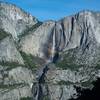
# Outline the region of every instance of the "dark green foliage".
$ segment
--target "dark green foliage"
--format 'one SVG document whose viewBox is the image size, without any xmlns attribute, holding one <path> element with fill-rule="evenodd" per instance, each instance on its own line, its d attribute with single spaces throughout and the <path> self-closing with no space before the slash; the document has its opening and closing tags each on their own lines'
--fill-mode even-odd
<svg viewBox="0 0 100 100">
<path fill-rule="evenodd" d="M 30 55 L 25 54 L 27 53 L 21 52 L 21 54 L 24 60 L 25 65 L 30 68 L 32 68 L 30 69 L 36 68 L 36 65 L 37 64 L 33 63 L 33 57 L 34 56 Z"/>
<path fill-rule="evenodd" d="M 37 23 L 30 28 L 25 31 L 25 33 L 30 32 L 28 31 L 33 31 L 39 27 L 42 23 L 43 22 L 39 22 Z"/>
<path fill-rule="evenodd" d="M 32 97 L 23 97 L 19 100 L 32 100 Z"/>
<path fill-rule="evenodd" d="M 100 61 L 97 62 L 97 64 L 92 66 L 93 65 L 90 66 L 86 64 L 82 63 L 82 61 L 83 61 L 81 57 L 79 58 L 78 59 L 76 55 L 77 53 L 76 54 L 77 48 L 76 50 L 70 49 L 72 50 L 69 50 L 62 54 L 62 60 L 60 60 L 54 64 L 56 65 L 56 66 L 60 68 L 65 69 L 77 70 L 82 67 L 86 67 L 84 68 L 89 67 L 99 69 L 100 69 Z M 85 59 L 84 58 L 84 60 L 85 60 Z M 77 61 L 78 61 L 78 62 L 77 63 Z"/>
<path fill-rule="evenodd" d="M 34 31 L 43 23 L 41 22 L 39 22 L 37 23 L 31 27 L 26 29 L 20 36 L 19 34 L 19 38 L 20 38 L 28 34 L 29 32 Z"/>
<path fill-rule="evenodd" d="M 79 70 L 77 69 L 81 67 L 85 65 L 80 65 L 72 63 L 71 62 L 70 60 L 69 62 L 65 59 L 63 59 L 63 60 L 56 63 L 55 63 L 57 67 L 61 68 L 67 70 L 65 69 L 77 70 Z"/>
<path fill-rule="evenodd" d="M 35 57 L 33 55 L 24 53 L 25 52 L 20 52 L 24 60 L 25 65 L 29 68 L 32 69 L 34 69 L 42 65 L 44 62 L 41 58 Z"/>
<path fill-rule="evenodd" d="M 95 68 L 98 69 L 100 69 L 100 64 L 97 64 Z"/>
<path fill-rule="evenodd" d="M 64 54 L 66 53 L 62 54 L 62 58 L 64 59 L 58 61 L 58 62 L 55 63 L 57 67 L 64 69 L 78 70 L 79 68 L 84 66 L 86 65 L 77 64 L 75 54 L 74 56 L 73 51 L 69 50 L 68 53 Z"/>
<path fill-rule="evenodd" d="M 43 99 L 44 100 L 50 100 L 48 96 L 44 96 Z"/>
<path fill-rule="evenodd" d="M 43 65 L 45 63 L 43 59 L 36 57 L 32 56 L 31 54 L 27 54 L 23 52 L 20 52 L 24 60 L 24 64 L 19 64 L 18 62 L 14 62 L 2 61 L 1 60 L 0 65 L 4 66 L 6 69 L 6 70 L 10 70 L 17 67 L 21 66 L 22 67 L 26 67 L 32 70 L 34 70 L 39 67 Z"/>
<path fill-rule="evenodd" d="M 23 84 L 24 83 L 20 83 L 18 84 L 13 84 L 11 85 L 7 84 L 9 85 L 0 84 L 0 88 L 3 89 L 13 89 L 19 86 L 22 86 Z"/>
<path fill-rule="evenodd" d="M 25 65 L 20 64 L 17 62 L 9 62 L 5 61 L 7 62 L 3 61 L 1 63 L 0 61 L 0 65 L 8 67 L 7 68 L 7 70 L 11 70 L 9 69 L 15 68 L 19 66 L 23 66 L 22 67 Z"/>
<path fill-rule="evenodd" d="M 2 29 L 0 29 L 0 40 L 1 40 L 7 36 L 10 35 Z"/>
<path fill-rule="evenodd" d="M 90 86 L 92 83 L 93 82 L 89 80 L 85 82 L 83 82 L 80 84 L 84 87 L 90 87 Z"/>
<path fill-rule="evenodd" d="M 56 84 L 61 85 L 66 85 L 75 84 L 69 81 L 66 81 L 62 80 L 60 81 Z"/>
</svg>

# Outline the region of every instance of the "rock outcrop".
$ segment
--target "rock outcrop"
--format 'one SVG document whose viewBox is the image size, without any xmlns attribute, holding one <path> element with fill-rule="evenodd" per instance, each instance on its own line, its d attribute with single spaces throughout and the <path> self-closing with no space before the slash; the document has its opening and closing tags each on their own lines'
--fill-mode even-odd
<svg viewBox="0 0 100 100">
<path fill-rule="evenodd" d="M 1 40 L 0 43 L 0 62 L 16 62 L 20 64 L 24 64 L 23 57 L 22 59 L 21 55 L 18 51 L 14 42 L 13 38 L 11 36 L 7 36 L 7 37 Z"/>
<path fill-rule="evenodd" d="M 11 34 L 12 34 L 13 38 L 16 40 L 18 40 L 18 36 L 22 34 L 26 29 L 31 27 L 37 23 L 38 23 L 38 20 L 30 14 L 28 13 L 27 13 L 20 8 L 19 8 L 14 5 L 6 3 L 0 2 L 0 28 L 3 29 Z"/>
<path fill-rule="evenodd" d="M 41 58 L 45 58 L 45 59 L 49 58 L 50 55 L 51 57 L 52 51 L 51 52 L 52 46 L 52 39 L 51 41 L 52 37 L 55 24 L 55 22 L 51 21 L 47 21 L 49 22 L 44 22 L 36 31 L 31 33 L 32 34 L 26 35 L 24 38 L 23 36 L 20 42 L 20 48 L 21 46 L 20 50 L 28 54 L 30 54 L 41 57 Z M 49 39 L 50 37 L 51 35 L 51 39 Z"/>
<path fill-rule="evenodd" d="M 32 73 L 32 71 L 26 68 L 19 66 L 12 66 L 15 68 L 11 68 L 11 66 L 3 66 L 5 65 L 1 66 L 0 64 L 0 100 L 19 100 L 24 97 L 25 98 L 32 97 L 32 93 L 31 90 L 32 86 L 31 86 L 34 81 L 35 83 L 35 79 Z M 11 69 L 8 69 L 9 68 Z"/>
</svg>

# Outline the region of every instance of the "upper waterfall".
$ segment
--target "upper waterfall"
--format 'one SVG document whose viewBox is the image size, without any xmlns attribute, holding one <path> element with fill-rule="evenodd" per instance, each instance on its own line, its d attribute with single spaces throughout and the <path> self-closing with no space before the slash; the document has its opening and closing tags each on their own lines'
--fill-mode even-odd
<svg viewBox="0 0 100 100">
<path fill-rule="evenodd" d="M 55 39 L 56 37 L 55 36 L 56 32 L 55 34 L 55 27 L 54 29 L 53 35 L 52 39 L 53 37 L 52 43 L 51 56 L 51 61 L 53 61 L 53 58 L 55 54 L 55 45 L 56 47 L 55 42 L 56 42 Z"/>
<path fill-rule="evenodd" d="M 62 52 L 68 50 L 77 48 L 81 48 L 82 50 L 79 51 L 81 51 L 80 55 L 87 47 L 91 50 L 98 47 L 95 46 L 100 44 L 99 41 L 100 34 L 99 36 L 100 30 L 99 31 L 100 22 L 99 24 L 100 17 L 100 13 L 93 12 L 89 11 L 83 11 L 71 16 L 66 17 L 60 20 L 55 22 L 55 21 L 50 20 L 45 22 L 36 29 L 37 30 L 32 32 L 32 33 L 25 36 L 21 39 L 20 43 L 19 43 L 21 48 L 20 48 L 23 52 L 32 54 L 33 55 L 38 56 L 45 59 L 45 60 L 49 62 L 56 58 L 59 54 L 59 52 Z M 97 45 L 95 45 L 92 44 L 96 44 Z M 94 54 L 96 54 L 95 52 Z"/>
</svg>

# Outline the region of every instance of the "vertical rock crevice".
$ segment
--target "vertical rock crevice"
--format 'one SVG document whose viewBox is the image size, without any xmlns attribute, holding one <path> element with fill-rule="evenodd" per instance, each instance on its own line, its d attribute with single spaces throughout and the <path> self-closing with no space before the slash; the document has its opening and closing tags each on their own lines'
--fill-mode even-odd
<svg viewBox="0 0 100 100">
<path fill-rule="evenodd" d="M 32 87 L 33 91 L 32 89 L 33 96 L 33 100 L 46 100 L 47 97 L 48 99 L 49 100 L 49 94 L 48 85 L 45 81 L 47 72 L 49 70 L 48 65 L 49 64 L 46 64 L 43 69 L 43 71 L 40 76 L 39 76 L 37 80 L 38 82 L 35 84 L 33 84 L 33 89 Z"/>
<path fill-rule="evenodd" d="M 49 91 L 48 87 L 48 83 L 46 83 L 46 75 L 49 69 L 48 67 L 49 63 L 56 63 L 54 62 L 58 59 L 59 55 L 58 51 L 59 47 L 57 50 L 57 44 L 56 43 L 57 39 L 56 35 L 57 35 L 56 27 L 56 23 L 55 26 L 52 31 L 52 34 L 51 34 L 49 42 L 52 44 L 50 48 L 51 48 L 51 56 L 50 54 L 49 59 L 50 61 L 46 63 L 44 67 L 42 73 L 41 71 L 40 75 L 38 75 L 37 83 L 35 84 L 33 84 L 32 92 L 33 94 L 33 100 L 50 100 Z M 60 43 L 62 42 L 58 40 Z M 61 33 L 60 35 L 62 35 Z M 60 39 L 61 41 L 61 38 Z"/>
</svg>

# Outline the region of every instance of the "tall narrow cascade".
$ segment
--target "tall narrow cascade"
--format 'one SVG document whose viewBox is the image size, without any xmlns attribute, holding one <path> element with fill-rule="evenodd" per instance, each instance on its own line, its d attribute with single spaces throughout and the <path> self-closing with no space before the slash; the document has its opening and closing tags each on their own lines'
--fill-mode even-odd
<svg viewBox="0 0 100 100">
<path fill-rule="evenodd" d="M 56 41 L 55 37 L 56 39 L 56 32 L 54 27 L 53 37 L 51 38 L 53 38 L 52 43 L 52 47 L 51 54 L 52 52 L 51 57 L 51 61 L 52 63 L 55 55 L 55 53 Z"/>
</svg>

